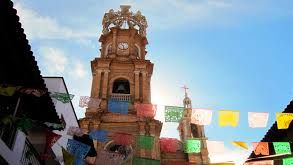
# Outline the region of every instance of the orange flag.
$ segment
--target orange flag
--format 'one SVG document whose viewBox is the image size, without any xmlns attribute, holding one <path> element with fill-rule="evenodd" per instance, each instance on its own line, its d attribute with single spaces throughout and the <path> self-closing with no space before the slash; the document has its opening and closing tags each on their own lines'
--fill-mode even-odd
<svg viewBox="0 0 293 165">
<path fill-rule="evenodd" d="M 246 142 L 238 141 L 234 141 L 230 143 L 234 144 L 233 145 L 237 146 L 246 150 L 248 150 L 248 146 Z"/>
<path fill-rule="evenodd" d="M 255 155 L 261 155 L 259 154 L 264 155 L 269 155 L 269 147 L 268 142 L 254 142 L 252 143 L 253 145 Z"/>
</svg>

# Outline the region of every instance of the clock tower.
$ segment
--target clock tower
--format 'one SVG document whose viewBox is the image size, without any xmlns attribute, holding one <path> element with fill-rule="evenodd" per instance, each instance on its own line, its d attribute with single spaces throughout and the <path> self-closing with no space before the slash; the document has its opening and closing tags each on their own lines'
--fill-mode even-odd
<svg viewBox="0 0 293 165">
<path fill-rule="evenodd" d="M 150 83 L 154 65 L 150 61 L 146 59 L 147 52 L 145 47 L 148 43 L 146 36 L 147 21 L 140 11 L 134 13 L 129 10 L 131 6 L 121 5 L 119 11 L 110 10 L 105 14 L 102 22 L 103 30 L 99 40 L 101 44 L 100 57 L 96 58 L 91 62 L 92 78 L 91 97 L 101 99 L 101 103 L 98 108 L 86 108 L 85 118 L 80 120 L 80 124 L 83 129 L 89 132 L 93 129 L 102 129 L 110 132 L 110 137 L 108 141 L 103 143 L 99 142 L 96 143 L 96 150 L 111 150 L 116 147 L 121 147 L 115 144 L 111 139 L 111 133 L 120 132 L 130 134 L 134 136 L 142 135 L 154 137 L 154 144 L 151 150 L 140 149 L 136 148 L 135 143 L 131 145 L 122 147 L 128 153 L 124 164 L 132 164 L 133 157 L 139 157 L 160 160 L 160 151 L 159 140 L 162 124 L 160 121 L 153 119 L 146 119 L 138 118 L 136 109 L 134 108 L 134 104 L 139 103 L 151 103 L 151 88 Z M 129 101 L 128 114 L 122 114 L 110 112 L 107 105 L 110 100 Z"/>
</svg>

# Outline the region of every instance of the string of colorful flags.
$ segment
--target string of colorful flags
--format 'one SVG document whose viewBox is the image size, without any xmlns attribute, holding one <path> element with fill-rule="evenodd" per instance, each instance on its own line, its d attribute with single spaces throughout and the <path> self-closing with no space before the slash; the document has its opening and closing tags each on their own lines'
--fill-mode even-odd
<svg viewBox="0 0 293 165">
<path fill-rule="evenodd" d="M 218 113 L 218 124 L 220 127 L 229 126 L 235 127 L 238 125 L 240 117 L 240 111 L 232 110 L 219 110 Z M 207 125 L 211 124 L 213 114 L 212 110 L 206 109 L 192 109 L 191 122 L 191 123 L 199 125 Z M 266 127 L 268 122 L 269 117 L 269 113 L 265 112 L 248 112 L 248 121 L 249 127 L 254 128 L 259 128 Z M 183 107 L 169 106 L 165 106 L 165 122 L 180 122 L 182 118 L 183 111 Z M 293 113 L 286 113 L 276 112 L 276 117 L 277 125 L 278 129 L 288 129 L 289 126 L 293 119 Z"/>
</svg>

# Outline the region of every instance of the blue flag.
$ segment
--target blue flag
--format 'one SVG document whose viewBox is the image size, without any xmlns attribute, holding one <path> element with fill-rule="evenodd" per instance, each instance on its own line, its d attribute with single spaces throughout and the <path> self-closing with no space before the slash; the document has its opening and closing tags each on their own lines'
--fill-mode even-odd
<svg viewBox="0 0 293 165">
<path fill-rule="evenodd" d="M 107 140 L 108 132 L 104 130 L 94 130 L 89 133 L 89 137 L 94 140 L 100 141 L 101 142 L 105 142 Z"/>
<path fill-rule="evenodd" d="M 78 141 L 70 139 L 68 139 L 67 146 L 67 151 L 73 155 L 77 158 L 83 159 L 86 156 L 90 149 L 90 146 L 82 143 Z"/>
<path fill-rule="evenodd" d="M 128 103 L 129 105 L 128 101 L 122 101 L 114 100 L 110 99 L 108 102 L 108 111 L 111 112 L 115 113 L 128 114 Z"/>
</svg>

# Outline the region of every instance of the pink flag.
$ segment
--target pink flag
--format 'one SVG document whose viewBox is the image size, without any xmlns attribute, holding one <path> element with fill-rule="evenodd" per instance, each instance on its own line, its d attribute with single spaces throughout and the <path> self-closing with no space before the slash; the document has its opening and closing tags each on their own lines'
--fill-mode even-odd
<svg viewBox="0 0 293 165">
<path fill-rule="evenodd" d="M 224 141 L 213 141 L 207 140 L 206 143 L 207 141 L 207 146 L 209 153 L 223 153 L 225 150 Z"/>
<path fill-rule="evenodd" d="M 193 109 L 192 115 L 191 118 L 191 123 L 199 125 L 209 125 L 211 123 L 212 117 L 212 110 L 206 109 Z"/>
<path fill-rule="evenodd" d="M 118 153 L 113 152 L 109 152 L 102 150 L 100 152 L 99 150 L 95 163 L 93 164 L 98 165 L 121 165 L 123 162 L 125 156 Z"/>
<path fill-rule="evenodd" d="M 83 108 L 85 107 L 90 108 L 98 108 L 100 105 L 101 99 L 89 97 L 87 96 L 80 96 L 79 106 Z"/>
<path fill-rule="evenodd" d="M 158 105 L 148 104 L 141 103 L 139 104 L 135 104 L 135 108 L 137 111 L 137 116 L 142 117 L 147 117 L 154 118 L 155 114 L 156 114 L 157 106 Z"/>
<path fill-rule="evenodd" d="M 116 144 L 127 145 L 129 145 L 133 143 L 133 136 L 131 134 L 123 133 L 114 133 L 113 135 L 113 139 Z"/>
<path fill-rule="evenodd" d="M 161 138 L 160 141 L 160 148 L 162 152 L 176 152 L 178 147 L 178 140 L 175 138 Z"/>
<path fill-rule="evenodd" d="M 259 154 L 264 155 L 269 155 L 269 147 L 268 142 L 254 142 L 252 143 L 253 145 L 255 155 L 261 155 Z"/>
<path fill-rule="evenodd" d="M 269 116 L 269 113 L 265 112 L 248 112 L 248 119 L 249 127 L 254 128 L 266 127 L 267 125 L 268 120 Z"/>
<path fill-rule="evenodd" d="M 71 136 L 75 136 L 74 135 L 78 136 L 82 136 L 84 134 L 82 129 L 78 127 L 70 126 L 67 131 L 67 134 Z"/>
</svg>

